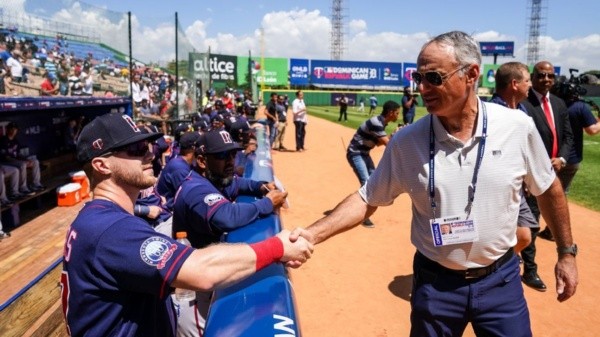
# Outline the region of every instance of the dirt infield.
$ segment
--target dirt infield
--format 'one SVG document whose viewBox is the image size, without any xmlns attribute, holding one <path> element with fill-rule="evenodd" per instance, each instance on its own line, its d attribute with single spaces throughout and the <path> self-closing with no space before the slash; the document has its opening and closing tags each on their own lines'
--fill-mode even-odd
<svg viewBox="0 0 600 337">
<path fill-rule="evenodd" d="M 392 206 L 380 208 L 371 218 L 377 227 L 370 229 L 359 227 L 318 245 L 312 259 L 300 269 L 292 271 L 292 279 L 297 301 L 302 334 L 307 337 L 352 336 L 367 336 L 380 337 L 408 335 L 412 273 L 411 263 L 415 250 L 409 241 L 410 201 L 404 194 Z M 290 208 L 281 212 L 285 228 L 304 227 L 323 216 L 323 212 L 331 209 L 343 198 L 357 189 L 359 184 L 345 158 L 345 148 L 355 130 L 312 117 L 307 127 L 306 151 L 302 153 L 273 151 L 274 171 L 289 192 Z M 572 204 L 570 208 L 574 237 L 580 248 L 580 254 L 577 258 L 580 278 L 577 294 L 565 303 L 559 303 L 556 299 L 553 269 L 556 260 L 555 243 L 539 239 L 538 254 L 539 273 L 550 289 L 544 293 L 526 288 L 525 293 L 530 309 L 534 336 L 596 336 L 600 321 L 593 308 L 600 303 L 597 291 L 600 281 L 600 264 L 594 259 L 600 256 L 600 236 L 596 234 L 600 226 L 600 214 Z M 293 123 L 289 123 L 285 143 L 286 148 L 294 149 Z M 383 147 L 372 151 L 376 163 L 383 152 Z M 472 328 L 468 327 L 465 336 L 473 336 Z"/>
</svg>

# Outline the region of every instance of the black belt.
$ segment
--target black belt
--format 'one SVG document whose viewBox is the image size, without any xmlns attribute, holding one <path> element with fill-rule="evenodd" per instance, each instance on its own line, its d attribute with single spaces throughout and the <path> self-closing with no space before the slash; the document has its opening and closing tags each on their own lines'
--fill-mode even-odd
<svg viewBox="0 0 600 337">
<path fill-rule="evenodd" d="M 512 246 L 507 252 L 491 264 L 487 266 L 478 268 L 472 268 L 464 270 L 456 270 L 447 268 L 432 260 L 431 260 L 417 250 L 416 256 L 420 261 L 422 267 L 435 272 L 443 272 L 456 275 L 466 279 L 473 279 L 485 277 L 497 270 L 509 261 L 514 255 L 514 251 Z"/>
</svg>

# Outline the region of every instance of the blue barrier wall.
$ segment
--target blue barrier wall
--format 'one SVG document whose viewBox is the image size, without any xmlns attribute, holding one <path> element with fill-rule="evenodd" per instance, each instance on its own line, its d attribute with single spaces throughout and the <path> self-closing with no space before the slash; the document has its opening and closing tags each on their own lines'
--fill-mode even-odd
<svg viewBox="0 0 600 337">
<path fill-rule="evenodd" d="M 234 336 L 245 337 L 268 336 L 301 336 L 296 310 L 294 294 L 286 268 L 280 263 L 271 265 L 232 287 L 214 292 L 213 301 L 209 313 L 204 336 L 209 337 Z M 232 243 L 240 242 L 251 243 L 257 242 L 272 236 L 281 231 L 280 217 L 274 213 L 269 216 L 260 219 L 249 225 L 228 233 L 224 241 Z M 244 177 L 256 180 L 273 181 L 272 161 L 267 138 L 263 129 L 257 131 L 258 148 L 254 160 L 248 162 L 244 173 Z M 256 198 L 247 196 L 241 196 L 235 201 L 240 202 L 252 202 Z"/>
</svg>

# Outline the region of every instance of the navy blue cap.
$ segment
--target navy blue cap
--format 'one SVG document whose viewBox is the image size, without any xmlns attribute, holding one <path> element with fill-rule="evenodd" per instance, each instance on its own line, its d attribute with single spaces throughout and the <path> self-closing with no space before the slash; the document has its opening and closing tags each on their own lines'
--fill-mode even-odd
<svg viewBox="0 0 600 337">
<path fill-rule="evenodd" d="M 81 132 L 76 145 L 77 153 L 77 159 L 81 162 L 87 162 L 95 158 L 103 155 L 115 149 L 144 140 L 154 141 L 164 135 L 161 133 L 143 133 L 141 129 L 137 127 L 134 121 L 127 115 L 116 113 L 110 113 L 97 117 L 84 127 Z"/>
<path fill-rule="evenodd" d="M 231 135 L 227 131 L 223 130 L 212 130 L 203 134 L 199 141 L 199 146 L 204 154 L 210 154 L 228 151 L 233 150 L 237 150 L 242 149 L 240 145 L 232 139 Z"/>
</svg>

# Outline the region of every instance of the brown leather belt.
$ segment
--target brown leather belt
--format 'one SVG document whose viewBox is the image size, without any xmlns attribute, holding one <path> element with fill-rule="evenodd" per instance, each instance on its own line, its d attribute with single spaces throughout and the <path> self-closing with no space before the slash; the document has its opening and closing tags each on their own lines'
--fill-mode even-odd
<svg viewBox="0 0 600 337">
<path fill-rule="evenodd" d="M 420 259 L 420 264 L 429 270 L 436 272 L 443 272 L 456 275 L 466 279 L 474 279 L 481 278 L 493 273 L 509 261 L 515 255 L 512 246 L 507 252 L 491 264 L 487 266 L 478 268 L 472 268 L 464 270 L 456 270 L 447 268 L 432 260 L 431 260 L 417 250 L 416 256 Z"/>
</svg>

